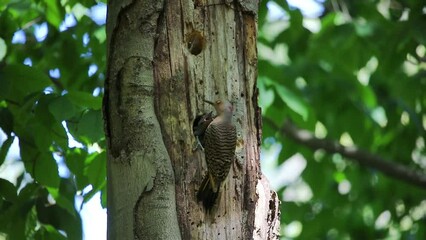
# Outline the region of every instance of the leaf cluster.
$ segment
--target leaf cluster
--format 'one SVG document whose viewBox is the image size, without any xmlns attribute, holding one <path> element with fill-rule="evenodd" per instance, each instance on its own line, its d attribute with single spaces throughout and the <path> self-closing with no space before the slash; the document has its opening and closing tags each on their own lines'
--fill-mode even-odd
<svg viewBox="0 0 426 240">
<path fill-rule="evenodd" d="M 320 150 L 314 151 L 287 138 L 275 126 L 282 126 L 287 119 L 299 127 L 312 132 L 316 137 L 334 140 L 345 146 L 354 146 L 415 170 L 425 173 L 426 85 L 426 32 L 422 30 L 426 23 L 425 6 L 423 1 L 342 1 L 318 3 L 323 8 L 318 16 L 304 16 L 300 9 L 291 6 L 284 1 L 262 1 L 259 13 L 259 74 L 258 85 L 263 117 L 267 119 L 263 126 L 264 148 L 266 152 L 275 145 L 281 146 L 276 163 L 278 167 L 285 166 L 287 161 L 297 158 L 306 165 L 300 177 L 290 182 L 275 184 L 282 201 L 282 235 L 287 238 L 310 239 L 372 239 L 385 238 L 422 239 L 426 237 L 424 191 L 399 180 L 389 178 L 376 169 L 365 168 L 337 154 L 330 154 Z M 283 15 L 272 20 L 268 8 L 281 9 Z M 301 194 L 308 197 L 296 197 Z"/>
<path fill-rule="evenodd" d="M 101 191 L 103 207 L 106 202 L 106 167 L 105 141 L 101 111 L 105 65 L 105 25 L 98 25 L 90 16 L 89 9 L 99 3 L 92 0 L 79 1 L 37 0 L 7 0 L 0 3 L 0 48 L 0 123 L 1 133 L 0 164 L 3 171 L 16 172 L 16 177 L 0 179 L 0 232 L 6 234 L 9 239 L 82 239 L 82 226 L 79 212 L 82 206 L 76 207 L 74 202 L 86 202 L 97 192 Z"/>
</svg>

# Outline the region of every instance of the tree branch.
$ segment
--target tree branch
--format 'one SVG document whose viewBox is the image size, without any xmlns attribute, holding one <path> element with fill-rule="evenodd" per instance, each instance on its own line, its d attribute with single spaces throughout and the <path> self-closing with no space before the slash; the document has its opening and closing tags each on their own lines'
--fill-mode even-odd
<svg viewBox="0 0 426 240">
<path fill-rule="evenodd" d="M 271 125 L 275 129 L 294 141 L 303 145 L 313 150 L 323 149 L 328 153 L 338 153 L 347 158 L 364 166 L 373 168 L 393 178 L 399 179 L 426 189 L 426 174 L 420 172 L 409 168 L 401 164 L 388 160 L 386 160 L 378 156 L 357 148 L 358 147 L 346 147 L 334 141 L 316 138 L 311 132 L 298 128 L 289 121 L 286 121 L 282 127 L 278 126 L 269 119 L 264 118 L 264 121 Z"/>
</svg>

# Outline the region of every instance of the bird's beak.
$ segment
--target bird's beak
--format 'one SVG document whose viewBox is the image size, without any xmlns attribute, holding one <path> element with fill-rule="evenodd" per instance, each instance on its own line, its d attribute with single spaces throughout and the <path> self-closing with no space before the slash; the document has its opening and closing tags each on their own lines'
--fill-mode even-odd
<svg viewBox="0 0 426 240">
<path fill-rule="evenodd" d="M 212 102 L 205 99 L 203 101 L 210 104 L 214 106 L 215 104 Z"/>
</svg>

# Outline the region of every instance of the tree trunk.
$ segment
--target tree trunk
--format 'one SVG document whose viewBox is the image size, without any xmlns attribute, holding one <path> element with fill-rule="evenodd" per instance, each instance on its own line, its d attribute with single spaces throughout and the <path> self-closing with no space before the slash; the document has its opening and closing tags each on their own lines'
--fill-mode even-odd
<svg viewBox="0 0 426 240">
<path fill-rule="evenodd" d="M 108 239 L 277 239 L 279 224 L 278 199 L 260 172 L 259 159 L 259 148 L 261 136 L 261 117 L 257 102 L 256 78 L 257 74 L 256 25 L 257 1 L 202 1 L 176 0 L 163 2 L 155 0 L 115 1 L 108 2 L 107 36 L 108 40 L 108 69 L 104 103 L 104 111 L 108 144 Z M 214 100 L 225 99 L 234 103 L 235 110 L 233 119 L 237 127 L 236 160 L 223 186 L 215 207 L 207 213 L 196 199 L 196 193 L 206 171 L 204 153 L 200 150 L 193 151 L 194 137 L 192 133 L 192 123 L 196 115 L 215 110 L 203 103 L 203 99 Z"/>
</svg>

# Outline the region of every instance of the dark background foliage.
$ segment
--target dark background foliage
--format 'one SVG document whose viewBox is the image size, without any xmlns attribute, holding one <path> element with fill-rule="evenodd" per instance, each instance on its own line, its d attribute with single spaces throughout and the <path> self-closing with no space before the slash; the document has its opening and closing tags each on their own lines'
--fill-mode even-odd
<svg viewBox="0 0 426 240">
<path fill-rule="evenodd" d="M 90 16 L 96 1 L 12 0 L 0 2 L 0 36 L 4 43 L 0 48 L 5 54 L 0 63 L 0 126 L 3 131 L 0 155 L 0 163 L 4 171 L 15 171 L 17 178 L 12 180 L 0 179 L 0 232 L 8 234 L 10 239 L 64 239 L 66 235 L 70 239 L 82 239 L 80 207 L 76 207 L 75 196 L 82 196 L 82 203 L 87 202 L 95 193 L 102 191 L 102 205 L 105 206 L 105 142 L 101 112 L 101 107 L 106 55 L 104 24 L 97 24 Z M 6 155 L 13 141 L 19 144 L 19 154 L 11 155 L 6 159 Z M 25 167 L 20 168 L 19 163 Z"/>
<path fill-rule="evenodd" d="M 300 159 L 307 164 L 300 176 L 292 181 L 277 185 L 279 194 L 282 198 L 282 233 L 286 238 L 314 239 L 425 239 L 426 219 L 425 185 L 417 186 L 383 174 L 383 169 L 360 166 L 359 159 L 344 158 L 341 154 L 310 148 L 306 141 L 296 143 L 282 132 L 285 121 L 290 120 L 294 126 L 310 131 L 318 139 L 326 139 L 329 143 L 358 148 L 380 157 L 390 165 L 399 165 L 424 177 L 425 172 L 426 84 L 426 70 L 425 53 L 426 33 L 423 29 L 426 24 L 426 6 L 424 1 L 327 1 L 320 5 L 323 9 L 315 16 L 303 15 L 299 9 L 289 6 L 285 1 L 263 1 L 259 14 L 259 79 L 260 101 L 263 108 L 264 126 L 263 134 L 265 150 L 279 144 L 281 148 L 276 165 L 284 165 L 291 157 Z M 282 16 L 273 18 L 271 12 L 267 13 L 266 5 L 275 7 L 283 12 Z M 308 197 L 302 198 L 292 197 L 291 192 L 308 192 Z"/>
</svg>

